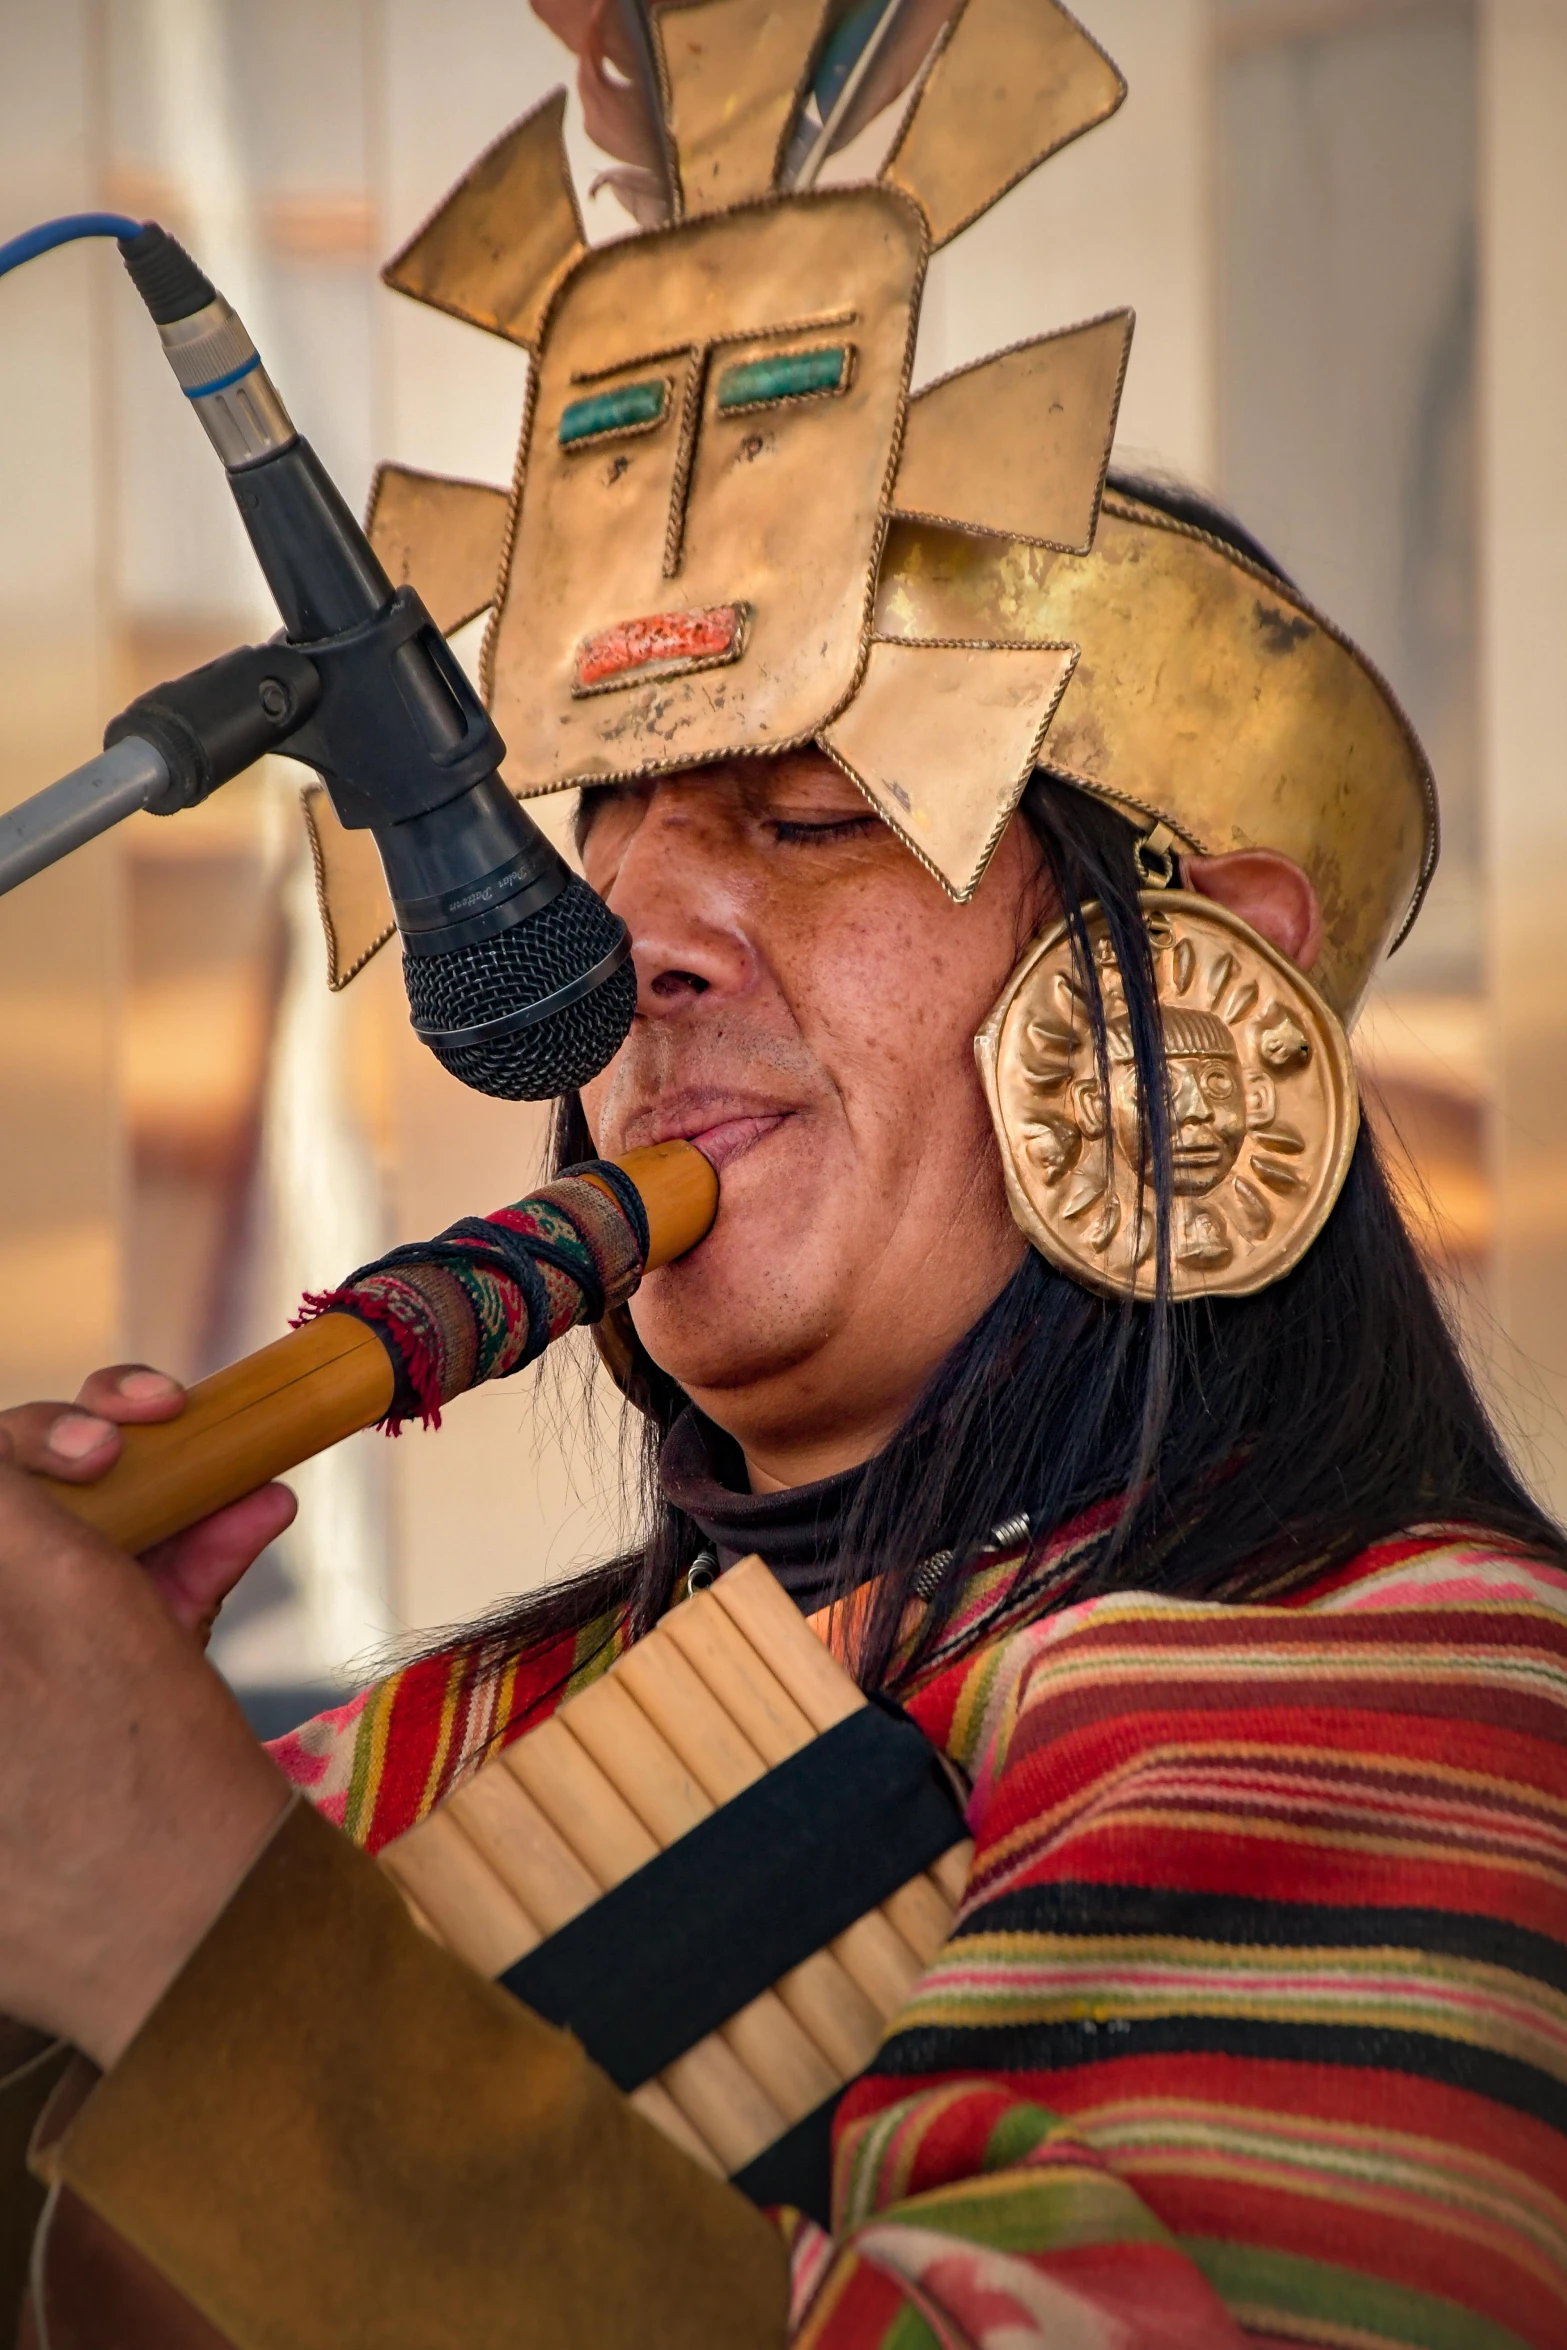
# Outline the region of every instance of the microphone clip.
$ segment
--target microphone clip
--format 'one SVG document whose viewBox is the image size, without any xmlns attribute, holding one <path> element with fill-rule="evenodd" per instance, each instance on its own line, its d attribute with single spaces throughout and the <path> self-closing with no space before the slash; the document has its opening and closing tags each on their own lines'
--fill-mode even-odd
<svg viewBox="0 0 1567 2350">
<path fill-rule="evenodd" d="M 324 683 L 313 659 L 282 642 L 239 647 L 181 676 L 148 689 L 111 720 L 103 735 L 105 749 L 135 739 L 151 744 L 167 768 L 167 780 L 141 802 L 151 814 L 170 815 L 195 806 L 268 752 L 283 750 L 321 704 Z"/>
<path fill-rule="evenodd" d="M 504 743 L 415 590 L 404 584 L 384 608 L 356 625 L 293 651 L 317 672 L 319 693 L 287 743 L 288 754 L 315 768 L 326 785 L 339 819 L 347 829 L 380 829 L 430 814 L 494 775 L 506 753 Z"/>
</svg>

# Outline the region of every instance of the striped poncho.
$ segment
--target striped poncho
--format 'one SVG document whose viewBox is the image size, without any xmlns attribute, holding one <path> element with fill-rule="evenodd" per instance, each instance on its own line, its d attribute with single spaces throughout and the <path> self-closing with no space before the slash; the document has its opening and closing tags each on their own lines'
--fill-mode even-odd
<svg viewBox="0 0 1567 2350">
<path fill-rule="evenodd" d="M 987 1560 L 905 1702 L 972 1781 L 973 1873 L 951 1938 L 838 2113 L 832 2235 L 789 2212 L 798 2350 L 1236 2350 L 1241 2343 L 1434 2350 L 1563 2350 L 1567 2311 L 1567 1578 L 1485 1533 L 1435 1527 L 1386 1543 L 1281 1605 L 1218 1605 L 1125 1594 L 1040 1613 L 1039 1591 L 1069 1574 L 1082 1526 L 1042 1557 Z M 515 1664 L 476 1644 L 414 1666 L 272 1749 L 285 1770 L 370 1850 L 414 1823 L 466 1772 L 611 1661 L 623 1638 L 611 1620 Z"/>
</svg>

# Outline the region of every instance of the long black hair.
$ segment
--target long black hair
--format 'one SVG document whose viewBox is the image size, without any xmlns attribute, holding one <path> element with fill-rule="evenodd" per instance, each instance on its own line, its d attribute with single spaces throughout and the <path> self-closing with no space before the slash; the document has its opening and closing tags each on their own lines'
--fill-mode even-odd
<svg viewBox="0 0 1567 2350">
<path fill-rule="evenodd" d="M 1103 1533 L 1079 1558 L 1072 1598 L 1124 1587 L 1211 1600 L 1252 1600 L 1290 1588 L 1409 1526 L 1457 1522 L 1486 1528 L 1564 1561 L 1567 1543 L 1512 1470 L 1404 1226 L 1370 1131 L 1363 1124 L 1345 1186 L 1319 1238 L 1292 1273 L 1255 1297 L 1172 1301 L 1168 1295 L 1169 1140 L 1158 1003 L 1131 826 L 1113 811 L 1047 769 L 1037 772 L 1022 803 L 1074 942 L 1103 1072 L 1104 1015 L 1083 917 L 1101 907 L 1119 965 L 1145 1117 L 1143 1147 L 1157 1204 L 1158 1293 L 1147 1303 L 1107 1300 L 1078 1287 L 1032 1251 L 987 1311 L 940 1364 L 897 1435 L 864 1469 L 840 1535 L 840 1588 L 880 1578 L 857 1630 L 856 1670 L 867 1687 L 897 1680 L 936 1635 L 997 1524 L 1022 1515 L 1041 1540 L 1095 1505 L 1113 1503 Z M 489 1628 L 520 1643 L 582 1625 L 612 1605 L 628 1606 L 637 1632 L 654 1621 L 705 1544 L 697 1525 L 664 1499 L 658 1483 L 658 1451 L 689 1398 L 632 1340 L 623 1380 L 641 1415 L 642 1540 L 621 1558 L 506 1611 Z M 1256 544 L 1204 499 L 1143 480 L 1117 484 L 1267 563 Z M 558 1105 L 553 1154 L 557 1167 L 593 1154 L 579 1100 Z M 894 1657 L 915 1585 L 931 1603 L 913 1656 Z"/>
</svg>

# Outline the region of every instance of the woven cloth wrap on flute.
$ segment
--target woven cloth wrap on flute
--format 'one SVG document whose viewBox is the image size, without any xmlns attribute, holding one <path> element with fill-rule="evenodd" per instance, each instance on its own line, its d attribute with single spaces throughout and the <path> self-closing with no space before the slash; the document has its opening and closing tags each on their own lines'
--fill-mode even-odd
<svg viewBox="0 0 1567 2350">
<path fill-rule="evenodd" d="M 397 1381 L 392 1406 L 380 1425 L 393 1435 L 416 1413 L 426 1427 L 439 1426 L 441 1407 L 466 1389 L 524 1368 L 574 1325 L 595 1322 L 637 1290 L 650 1241 L 646 1211 L 632 1180 L 609 1161 L 574 1167 L 519 1202 L 487 1217 L 464 1218 L 429 1242 L 404 1245 L 359 1270 L 338 1290 L 307 1296 L 295 1326 L 327 1312 L 352 1314 L 376 1330 L 392 1355 Z"/>
</svg>

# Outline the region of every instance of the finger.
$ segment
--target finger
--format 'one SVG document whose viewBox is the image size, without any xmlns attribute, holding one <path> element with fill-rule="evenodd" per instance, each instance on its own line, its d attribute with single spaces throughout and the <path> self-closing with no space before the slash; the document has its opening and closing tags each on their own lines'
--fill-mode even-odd
<svg viewBox="0 0 1567 2350">
<path fill-rule="evenodd" d="M 108 1422 L 123 1424 L 163 1421 L 176 1416 L 185 1403 L 185 1389 L 169 1374 L 142 1364 L 123 1364 L 95 1370 L 84 1382 L 75 1400 L 77 1407 Z"/>
<path fill-rule="evenodd" d="M 72 1483 L 89 1482 L 103 1474 L 119 1456 L 122 1442 L 118 1431 L 107 1419 L 62 1402 L 54 1401 L 18 1405 L 0 1414 L 0 1427 L 10 1440 L 10 1457 L 18 1466 Z"/>
<path fill-rule="evenodd" d="M 189 1632 L 209 1631 L 225 1598 L 259 1556 L 292 1523 L 298 1509 L 294 1494 L 280 1483 L 261 1488 L 143 1554 L 141 1563 L 175 1619 Z"/>
<path fill-rule="evenodd" d="M 0 1427 L 10 1438 L 10 1456 L 18 1465 L 73 1483 L 92 1482 L 117 1461 L 121 1447 L 116 1425 L 166 1421 L 183 1409 L 186 1391 L 168 1375 L 144 1365 L 124 1364 L 95 1371 L 87 1378 L 74 1404 L 52 1401 L 24 1404 L 0 1413 Z"/>
</svg>

